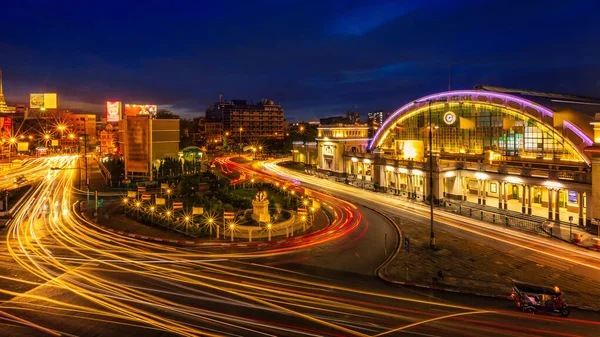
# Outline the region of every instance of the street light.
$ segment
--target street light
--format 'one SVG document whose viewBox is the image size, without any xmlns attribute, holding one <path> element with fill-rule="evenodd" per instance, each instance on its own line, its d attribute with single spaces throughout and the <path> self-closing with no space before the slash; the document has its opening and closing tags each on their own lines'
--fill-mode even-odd
<svg viewBox="0 0 600 337">
<path fill-rule="evenodd" d="M 230 227 L 231 238 L 231 242 L 235 241 L 234 240 L 235 223 L 234 225 L 234 223 L 230 223 L 229 227 Z"/>
<path fill-rule="evenodd" d="M 438 100 L 433 99 L 429 99 L 425 101 L 416 101 L 416 103 L 428 102 L 429 134 L 429 191 L 430 213 L 430 248 L 435 249 L 436 247 L 435 243 L 434 224 L 434 209 L 433 186 L 433 147 L 432 149 L 433 140 L 432 115 L 431 106 L 433 102 L 437 102 Z"/>
<path fill-rule="evenodd" d="M 155 206 L 150 206 L 149 208 L 151 215 L 151 224 L 153 227 L 153 219 L 155 208 Z"/>
<path fill-rule="evenodd" d="M 11 137 L 9 140 L 9 152 L 8 156 L 9 160 L 9 168 L 12 168 L 11 155 L 12 149 L 12 145 L 16 143 L 16 139 L 15 137 Z"/>
<path fill-rule="evenodd" d="M 136 218 L 138 222 L 139 220 L 139 210 L 141 205 L 142 204 L 138 201 L 135 202 L 136 212 Z"/>
<path fill-rule="evenodd" d="M 268 242 L 272 241 L 271 240 L 271 238 L 272 224 L 270 223 L 267 224 L 268 238 Z"/>
<path fill-rule="evenodd" d="M 208 218 L 207 223 L 208 221 L 209 231 L 209 235 L 212 239 L 212 229 L 214 222 L 214 218 L 210 217 L 212 218 Z M 217 236 L 218 238 L 218 233 Z M 217 228 L 218 230 L 218 227 Z"/>
</svg>

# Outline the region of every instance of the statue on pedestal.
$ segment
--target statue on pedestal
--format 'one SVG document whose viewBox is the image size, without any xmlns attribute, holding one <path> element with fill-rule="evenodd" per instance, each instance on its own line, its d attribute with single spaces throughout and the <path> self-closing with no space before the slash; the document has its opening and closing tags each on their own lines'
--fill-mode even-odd
<svg viewBox="0 0 600 337">
<path fill-rule="evenodd" d="M 267 196 L 266 191 L 258 191 L 256 195 L 256 201 L 262 201 L 266 200 Z"/>
</svg>

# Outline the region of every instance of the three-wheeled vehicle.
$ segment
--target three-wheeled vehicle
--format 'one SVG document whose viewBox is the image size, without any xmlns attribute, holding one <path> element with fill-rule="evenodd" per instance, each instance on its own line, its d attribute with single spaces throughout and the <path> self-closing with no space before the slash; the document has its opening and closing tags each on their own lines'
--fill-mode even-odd
<svg viewBox="0 0 600 337">
<path fill-rule="evenodd" d="M 560 289 L 557 287 L 546 287 L 513 281 L 512 293 L 511 296 L 518 308 L 525 312 L 532 314 L 538 312 L 560 313 L 562 316 L 566 317 L 569 315 L 570 311 L 566 302 L 563 298 Z"/>
</svg>

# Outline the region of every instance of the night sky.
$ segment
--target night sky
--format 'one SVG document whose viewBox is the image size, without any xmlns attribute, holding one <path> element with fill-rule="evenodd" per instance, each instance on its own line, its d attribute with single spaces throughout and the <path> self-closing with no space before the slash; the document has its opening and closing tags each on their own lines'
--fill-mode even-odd
<svg viewBox="0 0 600 337">
<path fill-rule="evenodd" d="M 61 107 L 101 113 L 106 99 L 117 99 L 132 103 L 152 103 L 189 117 L 198 116 L 222 94 L 224 99 L 272 99 L 283 104 L 288 120 L 308 120 L 355 110 L 363 115 L 376 109 L 395 109 L 426 94 L 447 90 L 450 72 L 452 89 L 465 89 L 484 84 L 600 97 L 600 6 L 597 1 L 419 1 L 201 1 L 16 1 L 3 1 L 0 10 L 0 67 L 4 72 L 4 88 L 8 104 L 26 103 L 30 92 L 58 92 Z"/>
</svg>

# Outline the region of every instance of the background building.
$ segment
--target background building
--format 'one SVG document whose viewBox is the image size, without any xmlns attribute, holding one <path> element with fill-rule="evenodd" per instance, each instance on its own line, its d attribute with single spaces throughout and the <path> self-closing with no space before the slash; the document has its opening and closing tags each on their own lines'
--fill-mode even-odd
<svg viewBox="0 0 600 337">
<path fill-rule="evenodd" d="M 323 118 L 320 119 L 319 122 L 322 125 L 329 125 L 342 124 L 349 125 L 357 123 L 361 122 L 360 121 L 360 114 L 357 112 L 345 112 L 347 113 L 343 116 L 335 116 Z"/>
<path fill-rule="evenodd" d="M 247 143 L 254 142 L 268 138 L 277 139 L 284 139 L 285 134 L 284 119 L 284 110 L 280 104 L 276 104 L 273 100 L 263 100 L 259 103 L 255 104 L 248 104 L 246 100 L 221 101 L 206 109 L 206 123 L 217 122 L 222 123 L 222 131 L 231 133 L 231 139 L 238 142 Z"/>
<path fill-rule="evenodd" d="M 12 107 L 8 106 L 5 100 L 3 93 L 2 74 L 2 69 L 0 69 L 0 113 L 13 113 L 16 111 L 16 107 Z"/>
<path fill-rule="evenodd" d="M 157 168 L 160 163 L 160 160 L 166 157 L 177 158 L 179 150 L 180 134 L 180 119 L 153 119 L 151 115 L 138 115 L 136 116 L 127 116 L 119 122 L 118 141 L 120 152 L 124 155 L 125 171 L 125 179 L 141 179 L 152 180 L 152 167 Z"/>
<path fill-rule="evenodd" d="M 380 125 L 394 112 L 390 110 L 377 110 L 379 111 L 369 112 L 367 115 L 367 119 L 368 124 L 372 126 L 375 125 Z"/>
</svg>

